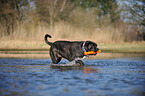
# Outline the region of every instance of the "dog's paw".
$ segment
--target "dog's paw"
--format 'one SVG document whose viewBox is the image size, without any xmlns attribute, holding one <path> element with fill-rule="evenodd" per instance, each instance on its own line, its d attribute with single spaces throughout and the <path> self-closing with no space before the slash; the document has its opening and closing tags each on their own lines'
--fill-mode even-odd
<svg viewBox="0 0 145 96">
<path fill-rule="evenodd" d="M 74 63 L 79 64 L 82 66 L 84 65 L 84 62 L 82 60 L 78 60 Z"/>
</svg>

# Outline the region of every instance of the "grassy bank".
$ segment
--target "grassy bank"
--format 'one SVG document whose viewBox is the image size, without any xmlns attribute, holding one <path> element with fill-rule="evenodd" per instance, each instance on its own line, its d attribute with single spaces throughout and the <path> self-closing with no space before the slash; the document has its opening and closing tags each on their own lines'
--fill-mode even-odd
<svg viewBox="0 0 145 96">
<path fill-rule="evenodd" d="M 30 51 L 26 53 L 28 53 L 32 51 L 40 51 L 41 54 L 41 51 L 48 51 L 50 47 L 49 45 L 45 44 L 45 42 L 43 41 L 29 41 L 13 40 L 2 40 L 4 41 L 0 41 L 0 49 L 1 53 L 3 51 L 15 51 L 15 53 L 18 51 Z M 107 43 L 103 44 L 101 43 L 97 43 L 99 48 L 104 52 L 112 52 L 127 53 L 145 53 L 145 43 L 143 40 L 142 42 L 138 42 L 126 43 Z"/>
<path fill-rule="evenodd" d="M 48 52 L 49 54 L 49 50 L 50 46 L 46 44 L 42 41 L 30 41 L 12 40 L 2 40 L 4 41 L 0 41 L 0 45 L 3 45 L 1 46 L 0 47 L 0 58 L 22 58 L 29 59 L 33 58 L 38 59 L 43 58 L 41 59 L 46 59 L 50 58 Z M 141 57 L 145 56 L 145 42 L 133 42 L 131 43 L 105 43 L 107 44 L 98 43 L 98 47 L 102 50 L 102 53 L 98 54 L 99 55 L 86 59 L 108 59 L 115 58 L 130 57 L 137 56 L 137 57 L 141 56 Z M 130 54 L 127 54 L 128 53 Z"/>
<path fill-rule="evenodd" d="M 0 52 L 0 58 L 5 58 L 18 59 L 18 58 L 21 59 L 50 59 L 50 57 L 47 51 L 45 54 L 32 54 L 34 53 L 28 54 L 10 54 L 12 53 L 6 54 L 1 54 Z M 143 54 L 134 54 L 130 53 L 128 54 L 124 53 L 126 54 L 122 53 L 100 53 L 95 56 L 89 57 L 90 58 L 87 57 L 86 59 L 106 59 L 119 58 L 123 58 L 126 57 L 124 58 L 131 57 L 143 57 L 144 60 L 145 55 Z"/>
<path fill-rule="evenodd" d="M 130 43 L 121 43 L 107 44 L 100 44 L 99 47 L 105 52 L 111 52 L 115 53 L 113 52 L 122 53 L 145 53 L 145 42 L 134 42 Z"/>
</svg>

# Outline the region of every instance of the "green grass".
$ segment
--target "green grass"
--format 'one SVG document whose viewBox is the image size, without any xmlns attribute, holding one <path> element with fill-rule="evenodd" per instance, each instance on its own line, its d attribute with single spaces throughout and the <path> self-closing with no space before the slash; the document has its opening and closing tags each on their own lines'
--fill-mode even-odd
<svg viewBox="0 0 145 96">
<path fill-rule="evenodd" d="M 107 52 L 111 52 L 126 53 L 145 53 L 145 43 L 136 42 L 134 43 L 125 43 L 111 44 L 100 44 L 99 47 L 102 51 Z"/>
<path fill-rule="evenodd" d="M 18 41 L 14 42 L 10 41 L 4 42 L 6 43 L 0 42 L 0 44 L 4 46 L 0 46 L 0 58 L 33 58 L 37 59 L 38 58 L 42 58 L 46 59 L 50 58 L 49 55 L 49 49 L 51 47 L 43 42 L 33 42 L 29 41 L 29 42 L 22 41 Z M 102 53 L 101 53 L 94 57 L 90 57 L 89 60 L 90 58 L 101 59 L 105 59 L 114 58 L 118 57 L 118 58 L 126 56 L 145 56 L 145 42 L 136 42 L 132 43 L 115 43 L 99 44 L 98 42 L 98 48 L 102 50 Z M 125 54 L 128 53 L 130 54 Z M 104 53 L 105 52 L 107 53 Z"/>
<path fill-rule="evenodd" d="M 0 53 L 2 53 L 4 51 L 16 51 L 11 53 L 17 53 L 17 51 L 28 51 L 30 52 L 26 52 L 27 53 L 31 53 L 30 51 L 40 51 L 41 54 L 41 51 L 48 51 L 50 47 L 51 46 L 47 45 L 44 41 L 23 41 L 13 40 L 10 40 L 6 41 L 0 41 L 0 45 L 3 45 L 1 46 L 0 47 Z M 103 52 L 110 52 L 125 53 L 145 53 L 145 42 L 144 41 L 142 42 L 123 43 L 108 43 L 104 44 L 98 43 L 98 49 L 99 47 L 102 51 Z M 24 52 L 22 52 L 24 53 L 26 53 Z"/>
</svg>

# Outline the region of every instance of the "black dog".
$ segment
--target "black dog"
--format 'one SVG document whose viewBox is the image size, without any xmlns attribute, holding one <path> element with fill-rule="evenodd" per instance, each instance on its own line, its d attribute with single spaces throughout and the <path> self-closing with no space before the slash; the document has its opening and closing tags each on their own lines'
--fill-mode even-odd
<svg viewBox="0 0 145 96">
<path fill-rule="evenodd" d="M 70 61 L 71 61 L 75 60 L 77 58 L 83 58 L 85 56 L 87 55 L 84 55 L 84 52 L 92 51 L 96 52 L 100 49 L 97 48 L 97 44 L 91 41 L 77 41 L 73 42 L 67 41 L 57 41 L 53 43 L 48 41 L 47 38 L 47 37 L 51 38 L 51 36 L 47 34 L 46 34 L 44 38 L 45 42 L 49 45 L 51 46 L 50 51 L 50 56 L 54 64 L 56 64 L 61 61 L 61 58 L 64 58 Z M 78 59 L 79 60 L 76 60 L 76 64 L 77 63 L 81 64 L 79 65 L 84 65 L 83 61 Z M 92 55 L 94 55 L 98 54 L 96 53 L 94 54 Z"/>
</svg>

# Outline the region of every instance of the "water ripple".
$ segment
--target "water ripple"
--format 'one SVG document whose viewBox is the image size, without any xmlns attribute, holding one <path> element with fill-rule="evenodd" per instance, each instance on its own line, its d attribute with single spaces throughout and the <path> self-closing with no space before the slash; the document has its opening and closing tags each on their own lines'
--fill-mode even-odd
<svg viewBox="0 0 145 96">
<path fill-rule="evenodd" d="M 64 96 L 77 95 L 82 95 L 80 96 L 89 95 L 118 95 L 116 96 L 121 95 L 137 96 L 145 94 L 145 64 L 144 60 L 137 58 L 138 59 L 132 58 L 120 58 L 116 59 L 104 59 L 97 60 L 93 59 L 89 60 L 84 60 L 85 66 L 71 67 L 52 67 L 50 66 L 51 60 L 49 59 L 0 59 L 0 95 L 4 96 L 5 95 L 15 95 L 21 96 L 19 95 L 32 96 L 43 96 L 50 95 L 48 96 L 60 95 Z M 69 61 L 63 60 L 61 62 L 65 63 Z"/>
</svg>

